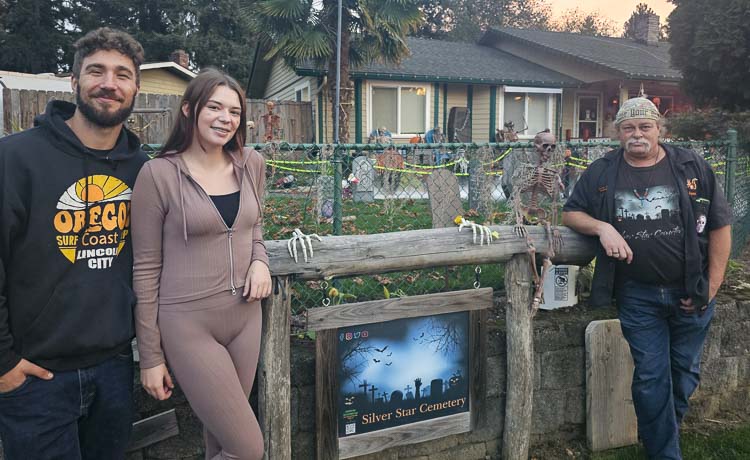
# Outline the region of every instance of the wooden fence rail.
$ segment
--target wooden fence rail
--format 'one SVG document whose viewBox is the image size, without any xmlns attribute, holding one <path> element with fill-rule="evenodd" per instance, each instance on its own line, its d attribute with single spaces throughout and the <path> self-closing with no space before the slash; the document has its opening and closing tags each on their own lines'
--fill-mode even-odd
<svg viewBox="0 0 750 460">
<path fill-rule="evenodd" d="M 474 244 L 471 230 L 464 229 L 460 234 L 456 228 L 431 229 L 368 235 L 323 237 L 323 242 L 314 241 L 314 257 L 304 261 L 302 251 L 298 248 L 298 264 L 290 257 L 286 240 L 266 241 L 274 283 L 274 294 L 264 302 L 263 338 L 259 368 L 259 416 L 266 443 L 266 460 L 291 460 L 290 389 L 290 348 L 289 344 L 290 298 L 289 286 L 292 278 L 308 280 L 469 264 L 507 263 L 515 256 L 515 263 L 506 266 L 506 288 L 508 296 L 514 304 L 507 312 L 508 327 L 514 331 L 508 337 L 508 388 L 513 387 L 512 376 L 517 375 L 523 378 L 524 392 L 509 392 L 505 420 L 514 420 L 514 427 L 524 427 L 525 432 L 506 434 L 505 445 L 514 447 L 506 451 L 508 458 L 527 458 L 531 408 L 531 394 L 528 368 L 533 369 L 533 352 L 529 344 L 531 335 L 531 323 L 529 310 L 531 285 L 528 258 L 523 256 L 527 251 L 525 239 L 517 238 L 511 226 L 492 226 L 500 235 L 491 245 Z M 565 243 L 552 262 L 580 265 L 588 263 L 594 256 L 597 241 L 577 234 L 566 228 L 560 228 Z M 543 228 L 528 227 L 529 234 L 540 251 L 547 244 Z"/>
</svg>

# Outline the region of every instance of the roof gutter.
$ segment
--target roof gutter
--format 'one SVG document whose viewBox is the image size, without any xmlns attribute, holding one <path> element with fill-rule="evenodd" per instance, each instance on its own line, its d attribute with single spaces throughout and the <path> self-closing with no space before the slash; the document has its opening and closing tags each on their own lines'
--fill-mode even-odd
<svg viewBox="0 0 750 460">
<path fill-rule="evenodd" d="M 561 87 L 577 88 L 582 86 L 583 82 L 572 83 L 572 82 L 529 80 L 499 79 L 470 78 L 456 77 L 446 77 L 431 75 L 421 75 L 394 73 L 363 71 L 351 71 L 350 75 L 352 79 L 357 78 L 383 80 L 414 81 L 436 83 L 471 84 L 496 85 L 505 85 L 535 87 L 548 87 L 552 86 Z M 318 76 L 325 75 L 327 71 L 307 68 L 295 68 L 296 73 L 301 76 Z"/>
</svg>

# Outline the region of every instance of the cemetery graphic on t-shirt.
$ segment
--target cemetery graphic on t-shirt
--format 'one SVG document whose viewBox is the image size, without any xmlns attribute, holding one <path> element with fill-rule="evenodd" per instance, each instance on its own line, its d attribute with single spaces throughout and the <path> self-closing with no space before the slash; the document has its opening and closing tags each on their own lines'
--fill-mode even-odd
<svg viewBox="0 0 750 460">
<path fill-rule="evenodd" d="M 680 221 L 678 194 L 673 186 L 657 186 L 646 189 L 618 189 L 615 194 L 615 210 L 616 226 L 625 240 L 648 240 L 655 237 L 668 237 L 679 236 L 682 231 Z"/>
</svg>

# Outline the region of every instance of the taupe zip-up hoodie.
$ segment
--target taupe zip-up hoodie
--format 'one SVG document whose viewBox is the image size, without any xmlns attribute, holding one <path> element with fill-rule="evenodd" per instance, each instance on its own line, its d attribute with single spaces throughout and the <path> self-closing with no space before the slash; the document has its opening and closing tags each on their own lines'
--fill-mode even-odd
<svg viewBox="0 0 750 460">
<path fill-rule="evenodd" d="M 249 266 L 256 259 L 268 265 L 268 258 L 262 234 L 262 202 L 265 184 L 265 160 L 257 151 L 249 149 L 230 153 L 240 187 L 240 206 L 232 228 L 227 226 L 209 196 L 191 176 L 180 154 L 166 155 L 147 162 L 139 173 L 132 195 L 131 225 L 134 256 L 133 286 L 137 299 L 135 318 L 141 369 L 154 367 L 164 362 L 157 320 L 159 308 L 179 310 L 180 304 L 208 297 L 225 290 L 240 296 Z"/>
</svg>

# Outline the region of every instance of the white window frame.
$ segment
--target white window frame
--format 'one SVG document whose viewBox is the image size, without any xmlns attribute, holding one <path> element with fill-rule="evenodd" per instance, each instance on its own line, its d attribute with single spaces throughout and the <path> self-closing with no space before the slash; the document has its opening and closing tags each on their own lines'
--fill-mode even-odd
<svg viewBox="0 0 750 460">
<path fill-rule="evenodd" d="M 574 131 L 573 129 L 574 138 L 581 138 L 581 133 L 579 132 L 580 112 L 580 108 L 579 101 L 580 97 L 593 97 L 597 98 L 597 116 L 595 133 L 590 137 L 597 138 L 602 137 L 603 123 L 603 99 L 604 101 L 603 92 L 591 91 L 587 91 L 576 91 L 574 99 Z"/>
<path fill-rule="evenodd" d="M 556 130 L 556 126 L 553 126 L 554 118 L 554 97 L 558 94 L 562 94 L 562 88 L 544 88 L 528 87 L 504 86 L 503 88 L 502 101 L 503 99 L 500 122 L 499 125 L 503 125 L 505 118 L 504 113 L 505 107 L 504 100 L 507 93 L 521 93 L 526 94 L 530 93 L 543 94 L 548 94 L 548 104 L 547 123 L 550 130 L 554 133 Z M 527 140 L 535 137 L 536 133 L 530 133 L 526 131 L 517 135 L 521 139 Z M 524 96 L 524 114 L 525 120 L 528 120 L 528 97 Z M 522 129 L 526 126 L 516 126 L 515 129 Z"/>
<path fill-rule="evenodd" d="M 293 88 L 294 92 L 294 100 L 297 101 L 297 92 L 306 89 L 308 90 L 308 97 L 309 99 L 307 101 L 301 100 L 301 102 L 310 102 L 312 101 L 312 97 L 310 81 L 309 80 L 304 82 L 303 82 L 294 86 Z"/>
<path fill-rule="evenodd" d="M 410 139 L 416 135 L 413 133 L 401 133 L 401 87 L 410 87 L 421 88 L 425 90 L 425 126 L 422 135 L 429 130 L 430 120 L 430 111 L 429 111 L 431 96 L 431 84 L 419 82 L 391 82 L 380 81 L 367 84 L 367 124 L 366 137 L 376 128 L 372 124 L 372 98 L 373 88 L 397 88 L 397 127 L 387 127 L 391 133 L 393 139 Z"/>
</svg>

